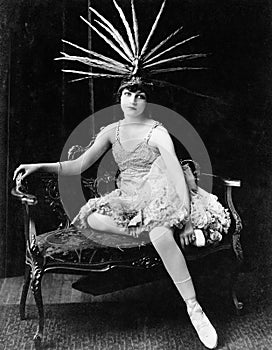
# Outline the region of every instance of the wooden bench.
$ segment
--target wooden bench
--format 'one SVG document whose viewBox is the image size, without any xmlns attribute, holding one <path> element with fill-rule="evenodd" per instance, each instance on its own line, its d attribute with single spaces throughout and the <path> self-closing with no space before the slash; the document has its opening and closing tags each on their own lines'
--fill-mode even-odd
<svg viewBox="0 0 272 350">
<path fill-rule="evenodd" d="M 58 177 L 52 174 L 36 173 L 25 179 L 23 183 L 17 180 L 16 187 L 12 189 L 12 194 L 22 203 L 24 219 L 24 231 L 26 248 L 25 265 L 25 279 L 22 291 L 20 305 L 20 313 L 21 319 L 25 319 L 25 307 L 27 295 L 30 286 L 34 296 L 39 316 L 39 324 L 34 339 L 36 348 L 40 348 L 44 327 L 44 313 L 41 283 L 44 274 L 49 272 L 70 274 L 87 275 L 89 279 L 96 282 L 87 286 L 84 291 L 97 295 L 123 289 L 131 286 L 148 282 L 167 276 L 160 258 L 151 243 L 147 244 L 132 237 L 126 237 L 115 235 L 94 236 L 94 240 L 86 238 L 76 227 L 70 226 L 70 222 L 62 206 L 58 189 Z M 230 284 L 230 291 L 233 303 L 237 312 L 243 308 L 243 304 L 238 301 L 235 290 L 235 285 L 243 258 L 242 248 L 240 242 L 241 220 L 233 204 L 232 195 L 233 188 L 242 186 L 240 181 L 220 177 L 215 175 L 201 174 L 205 177 L 213 176 L 214 191 L 224 206 L 229 209 L 232 222 L 228 233 L 224 235 L 223 240 L 214 244 L 199 248 L 194 246 L 187 247 L 184 252 L 188 263 L 199 260 L 216 253 L 227 253 L 232 261 L 229 267 L 231 275 Z M 90 197 L 97 196 L 97 179 L 82 177 L 82 184 Z M 71 160 L 85 149 L 76 146 L 68 155 Z M 52 224 L 55 229 L 41 232 L 48 223 Z M 74 287 L 82 290 L 82 286 L 76 282 Z M 134 278 L 125 278 L 130 274 L 134 272 Z M 108 181 L 105 176 L 99 181 Z M 104 241 L 103 245 L 99 244 L 99 240 Z M 43 227 L 41 221 L 46 223 Z"/>
</svg>

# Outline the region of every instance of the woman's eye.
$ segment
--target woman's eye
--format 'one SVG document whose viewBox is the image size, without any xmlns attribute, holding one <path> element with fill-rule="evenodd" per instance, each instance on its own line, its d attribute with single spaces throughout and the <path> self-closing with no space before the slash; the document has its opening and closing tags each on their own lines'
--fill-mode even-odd
<svg viewBox="0 0 272 350">
<path fill-rule="evenodd" d="M 130 96 L 132 94 L 129 92 L 124 92 L 125 97 L 126 96 Z"/>
<path fill-rule="evenodd" d="M 146 100 L 144 99 L 146 99 L 145 95 L 140 95 L 136 96 L 140 99 Z"/>
</svg>

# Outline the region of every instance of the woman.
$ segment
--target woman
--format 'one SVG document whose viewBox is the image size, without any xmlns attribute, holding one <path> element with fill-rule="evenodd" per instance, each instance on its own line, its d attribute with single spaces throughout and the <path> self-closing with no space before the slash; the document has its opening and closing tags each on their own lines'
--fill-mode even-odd
<svg viewBox="0 0 272 350">
<path fill-rule="evenodd" d="M 166 129 L 158 122 L 152 119 L 146 114 L 147 100 L 147 93 L 142 83 L 122 82 L 119 92 L 121 96 L 121 108 L 124 114 L 124 119 L 106 126 L 98 135 L 94 143 L 85 153 L 75 160 L 58 163 L 22 164 L 15 170 L 14 178 L 23 171 L 22 179 L 36 170 L 57 173 L 64 175 L 73 175 L 80 174 L 93 164 L 104 152 L 112 147 L 112 151 L 121 173 L 118 189 L 100 198 L 91 199 L 87 204 L 83 206 L 73 222 L 77 226 L 109 233 L 134 235 L 132 236 L 148 235 L 151 241 L 161 258 L 165 267 L 186 304 L 190 319 L 200 339 L 207 348 L 214 349 L 217 345 L 217 335 L 214 328 L 203 311 L 196 298 L 195 290 L 182 252 L 176 243 L 173 234 L 175 228 L 182 229 L 180 234 L 181 244 L 183 248 L 194 241 L 195 237 L 193 227 L 190 218 L 190 198 L 182 169 L 175 153 L 172 141 Z"/>
</svg>

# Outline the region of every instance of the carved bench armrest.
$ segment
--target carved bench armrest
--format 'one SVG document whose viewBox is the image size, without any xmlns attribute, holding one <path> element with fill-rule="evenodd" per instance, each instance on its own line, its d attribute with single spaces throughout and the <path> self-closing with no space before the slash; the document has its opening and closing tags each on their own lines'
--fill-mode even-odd
<svg viewBox="0 0 272 350">
<path fill-rule="evenodd" d="M 201 175 L 215 178 L 216 179 L 221 182 L 221 183 L 227 187 L 241 187 L 241 180 L 235 179 L 227 178 L 220 176 L 212 174 L 202 173 L 201 174 Z"/>
<path fill-rule="evenodd" d="M 240 232 L 243 228 L 242 221 L 238 213 L 235 208 L 233 203 L 232 192 L 232 188 L 237 187 L 241 187 L 241 180 L 226 178 L 220 176 L 203 173 L 200 175 L 207 176 L 211 176 L 218 181 L 224 186 L 224 195 L 225 203 L 231 214 L 234 220 L 234 230 L 231 232 L 232 236 L 232 244 L 234 252 L 239 260 L 242 262 L 243 260 L 243 253 L 240 241 Z"/>
<path fill-rule="evenodd" d="M 224 178 L 221 177 L 221 179 L 223 182 L 225 186 L 232 187 L 241 187 L 241 180 L 228 179 Z"/>
<path fill-rule="evenodd" d="M 209 177 L 212 177 L 221 183 L 224 187 L 224 195 L 225 203 L 230 211 L 235 221 L 236 225 L 234 232 L 231 234 L 235 235 L 239 234 L 242 228 L 242 224 L 241 219 L 236 210 L 233 203 L 232 194 L 232 188 L 235 187 L 241 187 L 241 180 L 226 178 L 220 176 L 208 174 L 206 173 L 202 173 L 201 175 Z"/>
<path fill-rule="evenodd" d="M 26 245 L 26 264 L 31 260 L 33 255 L 39 256 L 39 250 L 36 243 L 36 233 L 35 224 L 30 214 L 30 210 L 29 206 L 33 206 L 38 203 L 37 196 L 33 195 L 26 192 L 27 191 L 26 187 L 21 179 L 16 178 L 16 187 L 12 188 L 11 193 L 14 197 L 20 200 L 23 206 L 24 229 L 24 233 Z"/>
<path fill-rule="evenodd" d="M 27 191 L 26 187 L 21 180 L 20 177 L 17 177 L 16 182 L 16 186 L 11 190 L 11 194 L 22 202 L 22 204 L 35 205 L 38 203 L 37 197 L 35 195 L 27 193 Z"/>
</svg>

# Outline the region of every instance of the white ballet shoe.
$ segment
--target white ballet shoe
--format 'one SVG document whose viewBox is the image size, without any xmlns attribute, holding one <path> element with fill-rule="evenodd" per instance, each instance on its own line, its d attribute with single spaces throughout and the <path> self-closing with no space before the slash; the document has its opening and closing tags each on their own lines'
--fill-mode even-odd
<svg viewBox="0 0 272 350">
<path fill-rule="evenodd" d="M 194 301 L 186 301 L 187 306 L 187 310 L 191 321 L 202 343 L 209 349 L 215 349 L 217 346 L 218 341 L 218 337 L 216 331 L 203 311 L 201 307 L 196 300 L 192 300 Z"/>
</svg>

